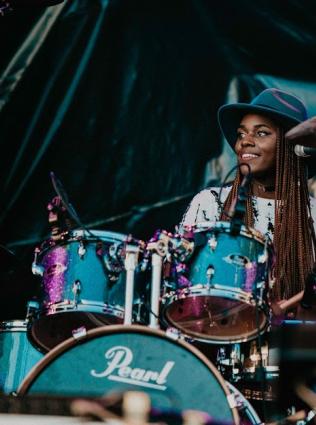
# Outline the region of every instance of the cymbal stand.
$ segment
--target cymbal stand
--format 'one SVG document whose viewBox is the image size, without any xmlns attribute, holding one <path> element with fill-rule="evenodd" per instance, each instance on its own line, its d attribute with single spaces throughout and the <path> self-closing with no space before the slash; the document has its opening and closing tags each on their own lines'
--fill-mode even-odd
<svg viewBox="0 0 316 425">
<path fill-rule="evenodd" d="M 133 303 L 134 299 L 134 287 L 135 271 L 138 261 L 139 247 L 131 244 L 127 244 L 125 250 L 126 248 L 126 254 L 124 263 L 126 272 L 126 276 L 125 299 L 124 324 L 124 325 L 128 325 L 132 324 Z"/>
</svg>

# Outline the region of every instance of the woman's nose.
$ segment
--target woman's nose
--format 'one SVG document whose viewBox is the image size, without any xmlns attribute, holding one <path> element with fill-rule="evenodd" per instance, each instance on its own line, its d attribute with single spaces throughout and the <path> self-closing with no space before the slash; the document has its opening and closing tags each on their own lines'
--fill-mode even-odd
<svg viewBox="0 0 316 425">
<path fill-rule="evenodd" d="M 245 135 L 241 140 L 241 145 L 243 146 L 247 146 L 249 145 L 254 146 L 255 142 L 253 135 L 249 134 Z"/>
</svg>

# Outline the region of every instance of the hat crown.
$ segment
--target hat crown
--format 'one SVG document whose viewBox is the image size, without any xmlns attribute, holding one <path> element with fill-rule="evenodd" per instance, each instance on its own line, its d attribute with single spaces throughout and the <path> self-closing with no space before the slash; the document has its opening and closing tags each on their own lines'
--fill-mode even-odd
<svg viewBox="0 0 316 425">
<path fill-rule="evenodd" d="M 270 88 L 264 90 L 253 99 L 250 104 L 254 106 L 259 106 L 270 109 L 272 113 L 273 112 L 284 114 L 298 121 L 303 121 L 307 118 L 307 114 L 306 107 L 300 99 L 293 95 L 287 92 L 274 88 Z"/>
</svg>

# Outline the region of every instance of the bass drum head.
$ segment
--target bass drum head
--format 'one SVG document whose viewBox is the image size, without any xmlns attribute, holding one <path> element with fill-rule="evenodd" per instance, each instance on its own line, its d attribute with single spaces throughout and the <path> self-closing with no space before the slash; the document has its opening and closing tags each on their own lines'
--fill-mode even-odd
<svg viewBox="0 0 316 425">
<path fill-rule="evenodd" d="M 175 409 L 180 411 L 192 409 L 207 412 L 213 419 L 231 423 L 239 423 L 238 410 L 231 404 L 231 395 L 225 382 L 216 368 L 204 355 L 184 341 L 175 341 L 160 330 L 154 330 L 135 325 L 130 326 L 113 325 L 91 330 L 81 340 L 69 339 L 50 351 L 26 377 L 18 390 L 18 395 L 36 395 L 74 397 L 100 397 L 130 391 L 142 391 L 148 394 L 153 408 L 162 409 Z"/>
</svg>

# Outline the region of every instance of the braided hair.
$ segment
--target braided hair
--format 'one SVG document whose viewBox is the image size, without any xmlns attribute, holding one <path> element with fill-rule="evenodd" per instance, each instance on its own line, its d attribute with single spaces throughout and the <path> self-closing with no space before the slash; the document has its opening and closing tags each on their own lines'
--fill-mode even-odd
<svg viewBox="0 0 316 425">
<path fill-rule="evenodd" d="M 276 150 L 275 202 L 275 218 L 273 243 L 275 252 L 274 274 L 276 282 L 272 290 L 272 297 L 276 299 L 287 299 L 304 289 L 306 279 L 313 269 L 315 263 L 316 245 L 316 240 L 311 211 L 307 179 L 307 168 L 302 159 L 295 155 L 293 146 L 289 144 L 280 129 L 277 139 Z M 243 176 L 238 168 L 231 190 L 224 204 L 220 220 L 227 221 L 231 219 L 225 214 L 236 200 Z M 247 197 L 244 223 L 246 227 L 254 227 L 254 213 L 252 199 L 252 190 L 250 189 Z"/>
</svg>

